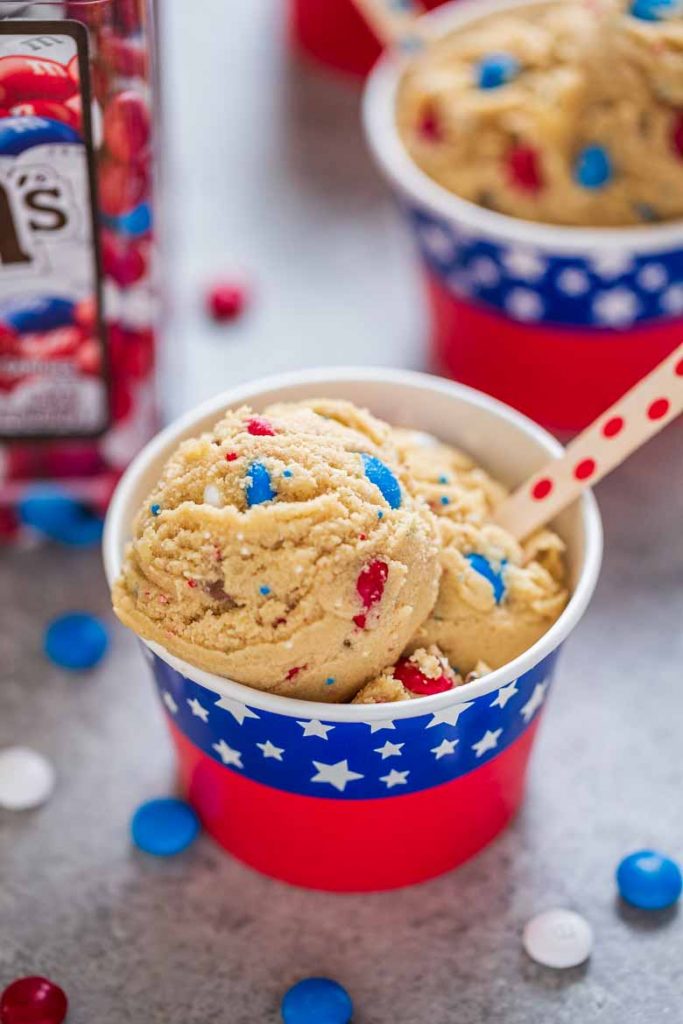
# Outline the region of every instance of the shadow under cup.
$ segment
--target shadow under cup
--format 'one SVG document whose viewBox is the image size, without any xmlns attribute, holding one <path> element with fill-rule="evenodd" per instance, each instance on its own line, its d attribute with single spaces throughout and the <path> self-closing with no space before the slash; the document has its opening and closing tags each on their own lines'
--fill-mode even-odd
<svg viewBox="0 0 683 1024">
<path fill-rule="evenodd" d="M 303 886 L 336 891 L 368 891 L 400 887 L 441 874 L 475 854 L 507 825 L 522 801 L 527 764 L 561 644 L 579 620 L 593 592 L 601 557 L 601 528 L 595 500 L 588 493 L 557 519 L 556 527 L 567 544 L 572 597 L 565 611 L 545 636 L 515 661 L 482 679 L 445 693 L 390 705 L 359 705 L 314 703 L 271 695 L 196 669 L 152 643 L 143 643 L 176 748 L 182 789 L 197 810 L 208 832 L 232 854 L 267 875 Z M 389 370 L 327 370 L 273 378 L 230 390 L 170 427 L 147 446 L 126 473 L 113 499 L 106 525 L 104 548 L 108 580 L 116 579 L 134 513 L 153 485 L 164 461 L 181 440 L 211 426 L 226 407 L 249 403 L 258 411 L 270 403 L 322 396 L 348 399 L 399 426 L 415 427 L 458 445 L 510 486 L 521 481 L 562 449 L 550 435 L 507 407 L 466 387 L 425 375 Z"/>
<path fill-rule="evenodd" d="M 365 91 L 364 126 L 373 155 L 392 186 L 417 245 L 430 314 L 431 356 L 436 370 L 474 387 L 486 391 L 551 429 L 564 433 L 582 430 L 675 349 L 683 332 L 683 223 L 646 224 L 632 228 L 561 227 L 520 220 L 477 206 L 449 192 L 427 176 L 410 158 L 396 128 L 396 96 L 404 64 L 396 56 L 387 56 L 374 68 Z M 426 19 L 437 32 L 465 27 L 484 16 L 549 0 L 456 0 L 431 13 Z"/>
</svg>

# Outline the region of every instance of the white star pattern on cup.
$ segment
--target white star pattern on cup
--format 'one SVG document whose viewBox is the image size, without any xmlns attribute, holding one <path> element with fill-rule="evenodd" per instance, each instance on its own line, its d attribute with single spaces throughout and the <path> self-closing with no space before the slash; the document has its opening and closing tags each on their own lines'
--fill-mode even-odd
<svg viewBox="0 0 683 1024">
<path fill-rule="evenodd" d="M 667 288 L 663 293 L 661 297 L 661 304 L 664 310 L 670 314 L 677 315 L 683 313 L 683 283 L 677 283 Z"/>
<path fill-rule="evenodd" d="M 533 282 L 537 281 L 545 274 L 547 267 L 546 262 L 538 252 L 520 247 L 512 247 L 502 254 L 502 263 L 510 275 L 518 279 Z"/>
<path fill-rule="evenodd" d="M 447 263 L 452 260 L 455 254 L 455 245 L 451 236 L 447 230 L 436 224 L 429 224 L 421 227 L 420 232 L 423 243 L 428 252 L 440 262 Z"/>
<path fill-rule="evenodd" d="M 259 719 L 259 715 L 245 705 L 238 701 L 225 697 L 221 697 L 214 706 L 230 713 L 238 724 L 242 725 L 246 719 Z"/>
<path fill-rule="evenodd" d="M 557 276 L 556 283 L 558 288 L 567 295 L 573 297 L 579 296 L 584 294 L 590 289 L 590 281 L 585 271 L 578 268 L 569 267 L 562 270 Z"/>
<path fill-rule="evenodd" d="M 487 730 L 479 741 L 472 745 L 472 750 L 474 750 L 478 759 L 485 753 L 496 748 L 503 730 L 500 728 L 494 731 Z"/>
<path fill-rule="evenodd" d="M 386 775 L 380 777 L 380 781 L 384 782 L 389 790 L 397 785 L 403 785 L 407 784 L 407 778 L 409 774 L 409 770 L 403 771 L 398 771 L 393 769 Z"/>
<path fill-rule="evenodd" d="M 528 701 L 523 706 L 520 711 L 527 725 L 535 713 L 540 707 L 544 701 L 546 690 L 546 684 L 539 683 L 535 686 L 532 694 Z"/>
<path fill-rule="evenodd" d="M 485 256 L 481 256 L 473 260 L 469 265 L 470 278 L 474 283 L 484 287 L 495 287 L 501 281 L 501 273 L 495 261 L 489 257 Z"/>
<path fill-rule="evenodd" d="M 606 291 L 598 292 L 593 301 L 593 311 L 597 320 L 605 325 L 615 327 L 629 326 L 637 316 L 639 308 L 639 303 L 635 294 L 627 288 L 617 287 Z"/>
<path fill-rule="evenodd" d="M 455 704 L 445 708 L 441 711 L 433 713 L 431 720 L 426 726 L 426 730 L 439 725 L 444 725 L 455 726 L 460 716 L 468 709 L 473 706 L 473 702 L 467 702 L 465 703 Z"/>
<path fill-rule="evenodd" d="M 650 263 L 644 265 L 637 274 L 637 280 L 639 285 L 645 290 L 653 292 L 657 292 L 661 290 L 668 284 L 669 278 L 666 268 L 660 263 Z"/>
<path fill-rule="evenodd" d="M 241 752 L 231 747 L 224 739 L 220 739 L 217 743 L 212 744 L 212 748 L 218 753 L 224 765 L 228 765 L 237 767 L 241 769 L 243 768 Z"/>
<path fill-rule="evenodd" d="M 515 319 L 526 322 L 539 320 L 543 314 L 543 303 L 540 297 L 536 292 L 523 288 L 512 288 L 506 297 L 505 302 L 505 307 L 509 314 Z"/>
<path fill-rule="evenodd" d="M 206 724 L 208 722 L 209 710 L 202 705 L 196 698 L 187 699 L 187 703 L 193 715 L 194 716 L 200 718 L 202 722 Z"/>
<path fill-rule="evenodd" d="M 286 751 L 282 748 L 273 745 L 269 739 L 264 742 L 257 742 L 256 745 L 262 752 L 265 758 L 271 758 L 279 761 L 283 761 L 282 754 Z"/>
<path fill-rule="evenodd" d="M 381 755 L 382 761 L 389 757 L 398 756 L 401 754 L 404 743 L 395 744 L 387 740 L 383 746 L 379 748 L 374 748 L 374 752 Z"/>
<path fill-rule="evenodd" d="M 365 778 L 361 773 L 350 770 L 347 759 L 332 764 L 327 764 L 316 761 L 311 762 L 318 772 L 311 778 L 311 782 L 322 783 L 327 783 L 331 785 L 339 791 L 344 792 L 346 786 L 349 782 Z"/>
<path fill-rule="evenodd" d="M 375 733 L 382 730 L 395 730 L 394 722 L 390 720 L 375 720 L 377 721 L 364 722 L 365 725 L 369 726 L 371 734 Z"/>
<path fill-rule="evenodd" d="M 592 267 L 597 276 L 607 279 L 612 279 L 623 276 L 633 269 L 633 256 L 620 249 L 598 253 L 594 253 L 590 261 Z"/>
<path fill-rule="evenodd" d="M 303 737 L 316 737 L 327 740 L 329 732 L 334 729 L 334 726 L 324 724 L 320 721 L 316 720 L 302 721 L 297 720 L 297 724 L 303 728 Z"/>
<path fill-rule="evenodd" d="M 173 696 L 169 691 L 165 690 L 162 695 L 162 698 L 165 705 L 170 712 L 175 715 L 178 710 L 178 706 Z"/>
<path fill-rule="evenodd" d="M 499 689 L 496 698 L 491 702 L 490 707 L 497 707 L 504 708 L 510 699 L 519 692 L 515 680 L 513 682 Z"/>
<path fill-rule="evenodd" d="M 449 740 L 444 738 L 438 746 L 431 748 L 431 752 L 435 755 L 435 759 L 438 760 L 445 756 L 451 755 L 455 752 L 455 748 L 459 742 L 459 739 Z"/>
</svg>

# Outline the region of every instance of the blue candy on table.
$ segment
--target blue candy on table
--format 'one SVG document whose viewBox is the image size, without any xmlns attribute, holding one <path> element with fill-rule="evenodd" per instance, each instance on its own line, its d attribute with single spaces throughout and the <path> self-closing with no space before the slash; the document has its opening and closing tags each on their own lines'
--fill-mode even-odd
<svg viewBox="0 0 683 1024">
<path fill-rule="evenodd" d="M 200 822 L 194 809 L 186 802 L 177 798 L 157 798 L 142 804 L 136 811 L 131 822 L 131 834 L 134 842 L 142 851 L 161 857 L 172 856 L 183 851 L 194 842 L 200 831 Z"/>
<path fill-rule="evenodd" d="M 658 21 L 683 14 L 683 3 L 679 0 L 634 0 L 631 5 L 630 12 L 636 18 L 649 21 Z"/>
<path fill-rule="evenodd" d="M 590 145 L 581 150 L 576 160 L 574 171 L 575 181 L 585 189 L 599 189 L 609 182 L 613 176 L 611 159 L 608 152 L 604 147 L 597 145 Z"/>
<path fill-rule="evenodd" d="M 273 500 L 276 496 L 276 491 L 273 489 L 270 474 L 265 464 L 257 460 L 250 464 L 247 471 L 247 480 L 246 495 L 247 503 L 249 507 L 267 502 Z"/>
<path fill-rule="evenodd" d="M 9 155 L 18 155 L 35 146 L 46 144 L 77 144 L 83 142 L 81 135 L 73 128 L 59 121 L 49 118 L 30 115 L 0 118 L 0 156 Z"/>
<path fill-rule="evenodd" d="M 336 981 L 322 977 L 313 977 L 302 980 L 289 989 L 282 1000 L 281 1011 L 284 1024 L 347 1024 L 351 1021 L 353 1010 L 352 1000 L 346 990 Z"/>
<path fill-rule="evenodd" d="M 519 60 L 514 55 L 507 53 L 496 53 L 487 55 L 480 60 L 476 69 L 477 83 L 480 88 L 485 90 L 497 88 L 510 82 L 518 76 L 521 69 Z"/>
<path fill-rule="evenodd" d="M 103 533 L 103 521 L 73 497 L 57 487 L 44 485 L 29 488 L 24 494 L 18 505 L 19 520 L 25 525 L 39 531 L 51 539 L 70 546 L 84 547 L 99 543 Z"/>
<path fill-rule="evenodd" d="M 117 216 L 105 216 L 101 219 L 109 228 L 118 233 L 132 237 L 144 235 L 150 231 L 153 223 L 151 207 L 148 203 L 143 202 L 127 213 Z"/>
<path fill-rule="evenodd" d="M 398 480 L 394 474 L 379 458 L 361 452 L 365 475 L 370 482 L 378 488 L 389 506 L 393 509 L 400 508 L 402 501 L 401 487 Z"/>
<path fill-rule="evenodd" d="M 55 618 L 48 626 L 45 632 L 43 644 L 45 654 L 52 662 L 60 667 L 75 671 L 86 670 L 98 664 L 106 652 L 109 644 L 108 632 L 102 622 L 94 616 L 84 612 L 71 612 Z"/>
<path fill-rule="evenodd" d="M 506 563 L 505 559 L 502 560 L 498 569 L 495 569 L 487 557 L 478 553 L 473 552 L 465 556 L 471 567 L 478 573 L 488 580 L 492 587 L 496 604 L 500 604 L 506 592 L 506 586 L 504 578 L 504 570 Z"/>
<path fill-rule="evenodd" d="M 54 329 L 70 325 L 74 322 L 75 302 L 60 296 L 33 296 L 28 298 L 23 298 L 9 301 L 0 305 L 0 319 L 20 334 L 48 331 Z"/>
<path fill-rule="evenodd" d="M 638 908 L 648 910 L 663 910 L 677 902 L 683 889 L 683 879 L 679 865 L 672 859 L 656 851 L 650 850 L 640 850 L 629 855 L 622 860 L 617 868 L 616 879 L 620 895 L 625 901 Z"/>
</svg>

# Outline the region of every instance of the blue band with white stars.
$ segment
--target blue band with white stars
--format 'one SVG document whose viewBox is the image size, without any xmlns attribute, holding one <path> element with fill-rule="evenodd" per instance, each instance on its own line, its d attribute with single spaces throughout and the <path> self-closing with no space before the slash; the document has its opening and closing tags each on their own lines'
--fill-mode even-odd
<svg viewBox="0 0 683 1024">
<path fill-rule="evenodd" d="M 225 697 L 188 679 L 145 647 L 165 710 L 178 728 L 197 748 L 230 770 L 268 786 L 300 795 L 338 799 L 373 799 L 421 791 L 453 780 L 472 771 L 510 746 L 530 727 L 547 697 L 558 649 L 521 677 L 498 689 L 467 701 L 453 702 L 437 711 L 420 713 L 421 700 L 414 700 L 415 716 L 391 719 L 392 705 L 386 704 L 386 718 L 362 720 L 363 708 L 358 706 L 360 721 L 342 722 L 278 714 Z"/>
<path fill-rule="evenodd" d="M 683 317 L 683 247 L 641 254 L 627 252 L 623 247 L 583 254 L 555 255 L 539 247 L 520 244 L 505 244 L 469 230 L 458 230 L 457 226 L 419 207 L 407 205 L 406 212 L 412 223 L 422 256 L 428 267 L 457 298 L 468 299 L 498 310 L 514 320 L 529 323 L 546 323 L 604 329 L 623 329 L 638 324 Z"/>
</svg>

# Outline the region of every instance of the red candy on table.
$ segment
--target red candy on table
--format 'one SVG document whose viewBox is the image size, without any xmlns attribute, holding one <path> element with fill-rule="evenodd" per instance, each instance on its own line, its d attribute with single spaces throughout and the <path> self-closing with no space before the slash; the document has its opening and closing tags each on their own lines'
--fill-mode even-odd
<svg viewBox="0 0 683 1024">
<path fill-rule="evenodd" d="M 62 101 L 72 96 L 78 87 L 65 66 L 55 61 L 43 58 L 18 56 L 0 57 L 0 102 L 7 105 L 13 101 L 21 102 L 33 99 L 45 99 Z"/>
<path fill-rule="evenodd" d="M 510 180 L 513 185 L 523 190 L 534 193 L 540 190 L 543 184 L 539 156 L 536 150 L 528 146 L 517 146 L 509 152 L 507 159 L 507 167 Z"/>
<path fill-rule="evenodd" d="M 6 988 L 0 997 L 0 1024 L 62 1024 L 67 1014 L 68 1002 L 64 991 L 57 985 L 48 979 L 35 976 L 17 979 Z"/>
<path fill-rule="evenodd" d="M 210 314 L 217 321 L 227 321 L 237 318 L 243 311 L 246 304 L 246 291 L 241 285 L 230 283 L 219 283 L 212 287 L 207 297 L 207 307 Z"/>
<path fill-rule="evenodd" d="M 359 575 L 356 586 L 357 592 L 366 611 L 381 601 L 389 572 L 387 564 L 379 560 L 374 560 L 364 567 Z M 364 629 L 368 618 L 364 613 L 353 617 L 353 621 L 358 628 Z"/>
<path fill-rule="evenodd" d="M 129 163 L 139 159 L 144 155 L 150 141 L 151 129 L 149 112 L 143 98 L 133 91 L 127 90 L 112 98 L 104 111 L 103 132 L 104 142 L 110 154 L 115 160 L 125 163 Z"/>
<path fill-rule="evenodd" d="M 422 673 L 419 668 L 407 659 L 402 659 L 393 667 L 393 675 L 411 692 L 420 695 L 429 695 L 448 691 L 453 688 L 454 682 L 444 675 L 437 678 L 429 678 Z"/>
</svg>

